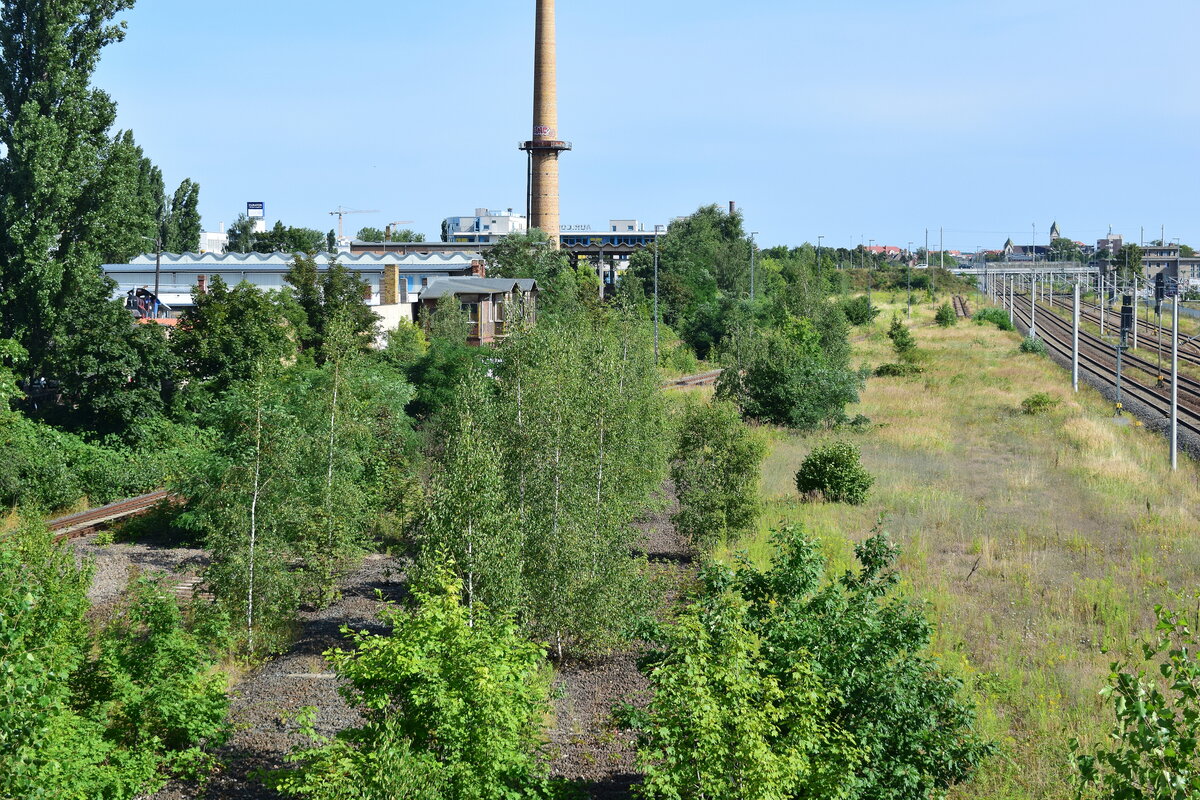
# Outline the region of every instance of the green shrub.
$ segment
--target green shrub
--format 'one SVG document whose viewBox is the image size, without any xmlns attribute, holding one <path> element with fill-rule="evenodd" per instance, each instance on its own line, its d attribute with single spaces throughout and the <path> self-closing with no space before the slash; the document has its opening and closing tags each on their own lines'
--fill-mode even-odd
<svg viewBox="0 0 1200 800">
<path fill-rule="evenodd" d="M 872 305 L 866 295 L 861 295 L 845 300 L 841 304 L 841 308 L 847 319 L 852 325 L 862 325 L 870 323 L 879 315 L 880 309 Z"/>
<path fill-rule="evenodd" d="M 919 365 L 911 363 L 886 363 L 877 367 L 874 372 L 875 377 L 911 377 L 923 373 L 924 369 Z"/>
<path fill-rule="evenodd" d="M 1044 342 L 1039 339 L 1032 337 L 1026 337 L 1022 342 L 1019 348 L 1020 353 L 1040 355 L 1044 356 L 1048 354 L 1048 349 Z"/>
<path fill-rule="evenodd" d="M 652 688 L 651 702 L 645 709 L 625 708 L 623 724 L 636 730 L 638 762 L 645 777 L 636 795 L 644 800 L 702 800 L 706 798 L 740 798 L 841 797 L 853 781 L 853 771 L 863 756 L 851 738 L 828 714 L 832 699 L 806 651 L 790 649 L 782 659 L 779 653 L 768 654 L 747 604 L 723 591 L 710 589 L 680 614 L 677 623 L 665 629 L 659 651 L 641 666 Z M 709 571 L 722 583 L 730 578 L 726 568 L 712 566 Z M 776 669 L 776 662 L 786 658 L 787 670 Z"/>
<path fill-rule="evenodd" d="M 942 327 L 950 327 L 955 325 L 957 321 L 957 315 L 950 303 L 943 303 L 938 309 L 935 316 L 935 322 Z"/>
<path fill-rule="evenodd" d="M 823 348 L 819 333 L 810 320 L 794 320 L 789 332 L 750 333 L 737 343 L 735 358 L 717 380 L 716 397 L 735 401 L 746 417 L 805 430 L 844 421 L 846 405 L 857 401 L 865 375 L 851 369 L 839 359 L 832 357 L 828 348 Z"/>
<path fill-rule="evenodd" d="M 1035 415 L 1047 412 L 1059 405 L 1061 401 L 1044 392 L 1038 392 L 1026 398 L 1021 401 L 1021 407 L 1024 413 L 1030 415 Z"/>
<path fill-rule="evenodd" d="M 903 361 L 912 361 L 916 355 L 916 342 L 910 331 L 902 322 L 898 313 L 895 313 L 887 333 L 892 342 L 896 354 Z"/>
<path fill-rule="evenodd" d="M 1014 329 L 1014 325 L 1010 322 L 1008 312 L 1001 308 L 993 307 L 989 307 L 977 311 L 972 318 L 977 324 L 982 325 L 989 322 L 995 325 L 1001 330 L 1010 331 Z"/>
<path fill-rule="evenodd" d="M 899 552 L 883 534 L 873 536 L 854 548 L 860 567 L 829 581 L 819 544 L 796 527 L 775 532 L 770 569 L 760 570 L 745 559 L 733 567 L 711 563 L 701 570 L 697 601 L 682 612 L 676 625 L 663 626 L 649 635 L 658 647 L 639 664 L 654 691 L 644 710 L 624 709 L 629 724 L 637 730 L 638 762 L 645 774 L 644 797 L 656 800 L 698 800 L 702 798 L 936 798 L 968 779 L 995 748 L 974 732 L 975 712 L 959 678 L 944 670 L 929 651 L 933 630 L 919 602 L 903 599 L 894 567 Z"/>
<path fill-rule="evenodd" d="M 287 759 L 297 766 L 266 775 L 268 784 L 286 795 L 323 800 L 390 800 L 401 797 L 416 800 L 480 800 L 484 798 L 542 797 L 552 788 L 540 755 L 542 727 L 549 708 L 549 684 L 542 646 L 528 641 L 511 620 L 491 613 L 479 604 L 471 612 L 459 601 L 463 588 L 459 580 L 443 569 L 429 585 L 414 589 L 414 610 L 386 609 L 381 616 L 392 629 L 388 636 L 342 627 L 352 640 L 353 649 L 326 652 L 338 674 L 350 682 L 342 693 L 366 717 L 364 726 L 341 731 L 333 740 L 316 735 L 311 712 L 301 717 L 301 731 L 318 741 L 315 747 L 298 749 Z"/>
<path fill-rule="evenodd" d="M 85 497 L 92 505 L 101 504 L 151 491 L 161 487 L 168 471 L 181 461 L 184 454 L 203 447 L 206 439 L 194 428 L 172 424 L 160 419 L 148 423 L 143 427 L 151 442 L 143 449 L 132 449 L 118 443 L 111 437 L 102 444 L 88 442 L 78 436 L 14 413 L 0 420 L 0 449 L 4 451 L 5 468 L 0 470 L 0 505 L 37 507 L 52 510 L 68 506 Z"/>
<path fill-rule="evenodd" d="M 100 798 L 126 800 L 156 791 L 170 774 L 189 776 L 205 770 L 210 764 L 203 747 L 221 743 L 227 731 L 224 720 L 227 703 L 223 678 L 211 671 L 213 661 L 200 638 L 184 628 L 174 597 L 160 586 L 140 582 L 118 606 L 99 634 L 93 633 L 86 617 L 91 608 L 87 596 L 92 574 L 90 564 L 78 565 L 73 551 L 52 541 L 51 533 L 36 525 L 24 525 L 0 538 L 0 672 L 4 677 L 4 702 L 0 704 L 0 798 Z"/>
<path fill-rule="evenodd" d="M 1200 646 L 1196 617 L 1155 606 L 1157 622 L 1153 635 L 1128 653 L 1125 660 L 1112 662 L 1108 685 L 1099 693 L 1112 704 L 1115 720 L 1110 737 L 1090 753 L 1083 753 L 1077 739 L 1069 743 L 1078 773 L 1079 797 L 1144 798 L 1148 800 L 1179 800 L 1200 796 L 1200 773 L 1197 769 L 1197 739 L 1200 735 L 1200 663 L 1196 655 Z"/>
<path fill-rule="evenodd" d="M 689 539 L 698 550 L 709 551 L 718 544 L 753 528 L 758 512 L 758 485 L 761 462 L 765 455 L 765 445 L 742 420 L 736 406 L 728 402 L 716 400 L 712 403 L 689 402 L 680 421 L 680 437 L 671 472 L 679 501 L 679 511 L 671 518 L 677 530 Z"/>
<path fill-rule="evenodd" d="M 694 352 L 686 343 L 681 342 L 676 346 L 667 348 L 663 355 L 662 361 L 667 368 L 686 375 L 696 373 L 699 369 L 699 362 Z"/>
<path fill-rule="evenodd" d="M 856 446 L 848 442 L 836 442 L 828 445 L 817 447 L 805 458 L 795 476 L 797 490 L 804 496 L 819 491 L 829 502 L 844 502 L 854 505 L 862 504 L 875 480 L 860 464 L 860 453 Z"/>
</svg>

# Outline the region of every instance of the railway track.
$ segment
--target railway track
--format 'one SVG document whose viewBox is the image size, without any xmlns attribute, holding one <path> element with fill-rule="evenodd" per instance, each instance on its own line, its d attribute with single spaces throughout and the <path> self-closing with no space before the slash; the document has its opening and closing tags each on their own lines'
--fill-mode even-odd
<svg viewBox="0 0 1200 800">
<path fill-rule="evenodd" d="M 1149 335 L 1157 326 L 1144 320 L 1139 320 L 1139 350 L 1146 349 L 1153 353 L 1157 351 L 1165 358 L 1170 357 L 1170 324 L 1163 324 L 1164 337 L 1159 351 L 1158 339 Z M 1190 364 L 1200 366 L 1200 346 L 1195 342 L 1180 342 L 1179 353 L 1180 360 Z M 1086 320 L 1096 325 L 1100 325 L 1100 316 L 1098 311 L 1093 311 L 1094 305 L 1081 303 L 1081 320 Z M 1110 311 L 1106 316 L 1106 328 L 1110 330 L 1119 325 L 1120 311 Z M 1184 339 L 1188 338 L 1181 330 L 1180 338 Z M 1069 305 L 1063 304 L 1063 308 L 1070 309 Z"/>
<path fill-rule="evenodd" d="M 713 385 L 723 370 L 718 369 L 692 375 L 686 376 L 670 381 L 665 385 L 670 388 L 683 388 L 709 385 Z"/>
<path fill-rule="evenodd" d="M 960 318 L 971 318 L 971 313 L 969 305 L 966 299 L 960 295 L 953 295 L 953 305 L 956 315 Z"/>
<path fill-rule="evenodd" d="M 55 541 L 79 537 L 115 521 L 144 513 L 169 496 L 167 491 L 156 491 L 73 514 L 53 519 L 47 523 L 54 535 Z"/>
<path fill-rule="evenodd" d="M 1115 388 L 1115 352 L 1112 345 L 1081 329 L 1079 341 L 1079 358 L 1080 368 L 1106 384 Z M 1044 313 L 1037 315 L 1037 334 L 1051 351 L 1057 353 L 1069 362 L 1071 358 L 1071 324 L 1039 303 L 1038 309 Z M 1180 374 L 1178 427 L 1200 437 L 1200 382 Z M 1128 374 L 1122 374 L 1122 394 L 1137 400 L 1166 418 L 1170 412 L 1169 387 L 1151 387 Z M 1124 369 L 1138 369 L 1156 375 L 1156 366 L 1144 359 L 1126 352 L 1123 358 Z M 1016 303 L 1014 315 L 1020 329 L 1027 333 L 1030 325 L 1030 310 L 1028 304 Z"/>
</svg>

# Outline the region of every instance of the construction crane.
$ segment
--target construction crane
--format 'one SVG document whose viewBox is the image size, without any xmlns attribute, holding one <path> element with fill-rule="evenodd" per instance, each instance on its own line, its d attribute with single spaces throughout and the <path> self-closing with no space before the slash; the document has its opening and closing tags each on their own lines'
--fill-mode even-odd
<svg viewBox="0 0 1200 800">
<path fill-rule="evenodd" d="M 385 241 L 391 241 L 393 230 L 398 231 L 400 225 L 411 224 L 415 221 L 409 220 L 404 221 L 395 221 L 387 224 L 385 230 Z"/>
<path fill-rule="evenodd" d="M 347 209 L 339 205 L 337 210 L 329 212 L 330 215 L 338 217 L 338 240 L 344 240 L 343 221 L 343 216 L 350 214 L 375 213 L 379 213 L 379 210 L 357 210 Z"/>
</svg>

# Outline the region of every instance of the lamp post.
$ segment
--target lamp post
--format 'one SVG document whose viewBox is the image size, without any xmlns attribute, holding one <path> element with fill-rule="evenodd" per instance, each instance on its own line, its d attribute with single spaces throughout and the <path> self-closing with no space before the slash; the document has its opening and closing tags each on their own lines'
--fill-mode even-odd
<svg viewBox="0 0 1200 800">
<path fill-rule="evenodd" d="M 818 244 L 816 254 L 816 261 L 818 281 L 820 284 L 822 276 L 822 270 L 821 259 L 823 235 L 818 235 Z"/>
<path fill-rule="evenodd" d="M 868 295 L 868 310 L 871 306 L 872 272 L 874 259 L 873 258 L 873 254 L 871 254 L 872 260 L 872 267 L 867 269 Z M 873 249 L 873 239 L 869 239 L 868 242 L 869 242 L 867 250 L 868 254 Z M 863 253 L 865 257 L 867 253 Z"/>
<path fill-rule="evenodd" d="M 750 299 L 752 302 L 755 298 L 755 274 L 756 252 L 756 246 L 755 237 L 759 232 L 753 231 L 749 234 L 750 238 L 751 258 L 750 291 Z"/>
<path fill-rule="evenodd" d="M 908 241 L 908 250 L 906 254 L 906 292 L 907 316 L 911 319 L 911 298 L 912 300 L 911 285 L 912 256 L 911 254 L 913 241 Z"/>
<path fill-rule="evenodd" d="M 658 302 L 659 298 L 658 291 L 659 251 L 659 241 L 660 231 L 664 226 L 657 224 L 654 227 L 655 234 L 654 247 L 654 283 L 653 287 L 654 297 L 653 305 L 654 323 L 654 346 L 655 364 L 658 365 L 659 353 L 659 311 Z"/>
</svg>

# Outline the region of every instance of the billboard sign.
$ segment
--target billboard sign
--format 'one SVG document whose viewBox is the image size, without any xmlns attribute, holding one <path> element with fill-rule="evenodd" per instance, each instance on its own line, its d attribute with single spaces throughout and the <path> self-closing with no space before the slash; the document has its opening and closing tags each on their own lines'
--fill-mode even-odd
<svg viewBox="0 0 1200 800">
<path fill-rule="evenodd" d="M 247 216 L 253 219 L 258 219 L 265 218 L 265 202 L 247 202 Z"/>
</svg>

